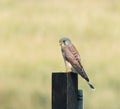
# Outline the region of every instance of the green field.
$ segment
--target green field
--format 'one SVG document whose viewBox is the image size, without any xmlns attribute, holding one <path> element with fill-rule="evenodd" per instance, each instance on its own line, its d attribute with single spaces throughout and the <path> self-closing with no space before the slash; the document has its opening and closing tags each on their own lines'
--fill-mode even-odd
<svg viewBox="0 0 120 109">
<path fill-rule="evenodd" d="M 54 72 L 65 71 L 65 68 L 61 53 L 60 48 L 58 41 L 61 37 L 69 37 L 79 51 L 82 59 L 82 63 L 85 69 L 96 89 L 95 91 L 92 91 L 79 75 L 79 88 L 84 90 L 84 104 L 85 109 L 120 109 L 120 105 L 119 101 L 120 95 L 120 43 L 120 0 L 63 0 L 65 1 L 59 0 L 1 0 L 0 3 L 0 109 L 51 109 L 51 73 Z"/>
</svg>

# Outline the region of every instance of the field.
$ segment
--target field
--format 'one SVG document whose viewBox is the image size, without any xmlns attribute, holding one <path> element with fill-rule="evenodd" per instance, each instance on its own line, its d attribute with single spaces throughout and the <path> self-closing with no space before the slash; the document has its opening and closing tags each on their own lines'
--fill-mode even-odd
<svg viewBox="0 0 120 109">
<path fill-rule="evenodd" d="M 120 109 L 120 105 L 119 101 L 120 95 L 120 33 L 120 1 L 118 0 L 64 0 L 65 1 L 59 0 L 1 0 L 0 3 L 0 109 L 51 109 L 51 73 L 54 72 L 65 71 L 65 68 L 61 53 L 59 44 L 58 42 L 61 37 L 69 37 L 79 51 L 82 59 L 82 63 L 91 81 L 94 85 L 96 89 L 95 91 L 91 90 L 88 86 L 79 75 L 79 88 L 84 90 L 84 105 L 85 109 Z"/>
</svg>

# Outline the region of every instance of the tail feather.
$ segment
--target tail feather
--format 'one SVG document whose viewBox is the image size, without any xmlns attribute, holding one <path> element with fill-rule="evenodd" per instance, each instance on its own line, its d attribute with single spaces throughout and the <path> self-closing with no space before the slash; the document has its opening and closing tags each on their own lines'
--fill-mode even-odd
<svg viewBox="0 0 120 109">
<path fill-rule="evenodd" d="M 96 89 L 94 87 L 90 82 L 86 81 L 90 87 L 92 89 Z"/>
<path fill-rule="evenodd" d="M 77 72 L 79 74 L 84 78 L 91 89 L 95 89 L 93 85 L 91 84 L 87 75 L 83 68 L 81 70 L 78 66 L 74 66 L 74 67 L 70 69 L 74 72 Z"/>
</svg>

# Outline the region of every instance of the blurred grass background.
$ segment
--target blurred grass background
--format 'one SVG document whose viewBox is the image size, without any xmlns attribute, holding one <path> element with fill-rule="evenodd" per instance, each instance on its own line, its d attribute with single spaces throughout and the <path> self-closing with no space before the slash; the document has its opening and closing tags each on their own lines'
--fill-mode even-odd
<svg viewBox="0 0 120 109">
<path fill-rule="evenodd" d="M 0 3 L 0 109 L 51 109 L 51 72 L 64 71 L 65 69 L 58 41 L 60 38 L 65 36 L 70 38 L 73 42 L 80 52 L 82 60 L 83 65 L 90 78 L 97 89 L 93 92 L 79 76 L 79 88 L 84 89 L 84 99 L 85 109 L 120 109 L 119 99 L 120 97 L 120 65 L 119 67 L 120 59 L 120 0 L 66 0 L 63 1 L 57 0 L 1 0 Z"/>
</svg>

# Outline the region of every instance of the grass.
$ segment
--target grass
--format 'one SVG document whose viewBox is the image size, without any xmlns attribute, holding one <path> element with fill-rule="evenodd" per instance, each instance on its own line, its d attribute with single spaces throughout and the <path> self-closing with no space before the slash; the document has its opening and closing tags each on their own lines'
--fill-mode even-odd
<svg viewBox="0 0 120 109">
<path fill-rule="evenodd" d="M 96 0 L 88 1 L 90 0 L 72 1 L 74 0 L 66 1 L 68 0 L 63 1 L 47 0 L 49 1 L 29 0 L 24 0 L 20 1 L 16 0 L 1 0 L 0 3 L 0 109 L 51 109 L 51 72 L 60 71 L 64 71 L 64 63 L 61 54 L 60 48 L 58 42 L 59 38 L 66 36 L 70 38 L 73 42 L 80 52 L 82 60 L 83 65 L 90 78 L 92 83 L 95 85 L 96 89 L 95 91 L 91 91 L 84 81 L 79 76 L 79 88 L 84 89 L 84 93 L 85 107 L 87 109 L 119 109 L 120 107 L 119 101 L 120 93 L 120 82 L 119 77 L 120 67 L 119 69 L 120 51 L 119 45 L 120 39 L 120 34 L 119 30 L 120 26 L 120 2 L 117 0 L 113 1 L 103 0 L 100 1 Z"/>
</svg>

